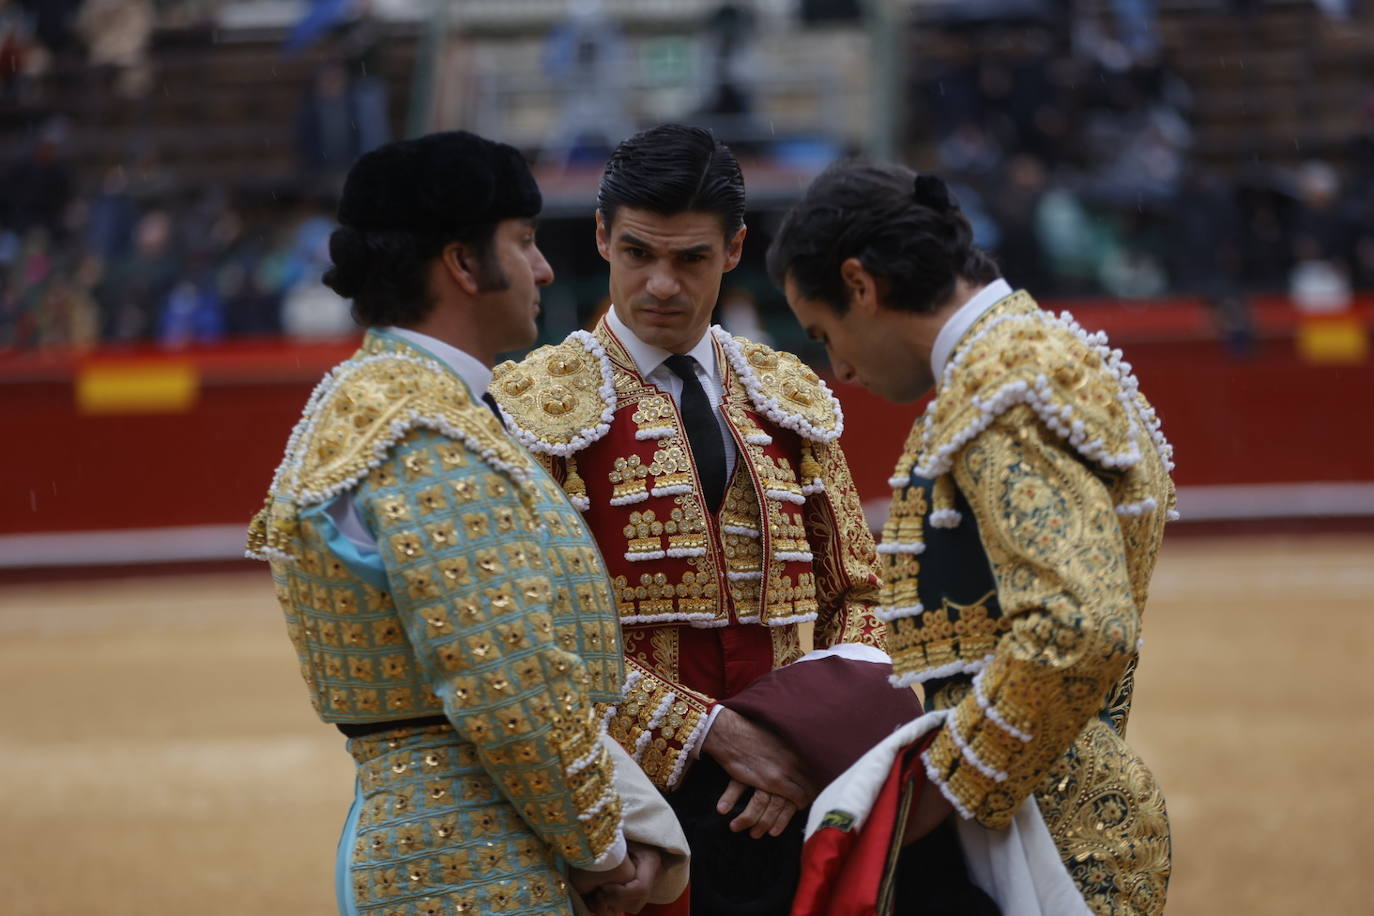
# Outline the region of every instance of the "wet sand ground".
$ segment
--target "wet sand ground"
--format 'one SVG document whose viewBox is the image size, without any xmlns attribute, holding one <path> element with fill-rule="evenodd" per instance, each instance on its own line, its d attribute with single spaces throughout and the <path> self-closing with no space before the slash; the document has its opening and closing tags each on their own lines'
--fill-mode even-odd
<svg viewBox="0 0 1374 916">
<path fill-rule="evenodd" d="M 0 695 L 7 701 L 0 722 L 0 910 L 9 914 L 331 915 L 333 846 L 352 791 L 352 768 L 340 735 L 313 719 L 265 570 L 250 572 L 63 582 L 59 572 L 48 582 L 0 586 Z M 1169 914 L 1372 913 L 1363 853 L 1374 823 L 1374 536 L 1178 538 L 1167 546 L 1153 585 L 1129 738 L 1165 787 L 1174 825 L 1175 867 Z"/>
</svg>

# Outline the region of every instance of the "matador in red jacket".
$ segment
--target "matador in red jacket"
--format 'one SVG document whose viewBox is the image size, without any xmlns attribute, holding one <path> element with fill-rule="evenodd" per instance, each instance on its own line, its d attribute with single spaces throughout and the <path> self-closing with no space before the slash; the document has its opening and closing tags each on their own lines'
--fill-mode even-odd
<svg viewBox="0 0 1374 916">
<path fill-rule="evenodd" d="M 763 675 L 802 657 L 801 625 L 814 624 L 814 644 L 884 662 L 885 625 L 872 613 L 878 586 L 873 542 L 839 442 L 844 423 L 839 403 L 822 380 L 798 358 L 709 325 L 723 274 L 738 264 L 745 234 L 743 182 L 735 158 L 708 131 L 670 125 L 643 132 L 618 146 L 602 178 L 597 213 L 597 247 L 610 265 L 611 310 L 595 326 L 498 368 L 492 389 L 516 435 L 541 459 L 583 513 L 613 577 L 627 661 L 627 682 L 619 703 L 607 709 L 609 730 L 672 801 L 683 822 L 733 811 L 729 821 L 749 852 L 780 834 L 820 787 L 807 785 L 792 754 L 776 737 L 727 708 L 729 700 Z M 768 876 L 735 874 L 710 878 L 712 895 L 740 879 L 752 912 L 767 912 L 774 895 L 785 913 L 794 878 L 783 878 L 770 890 Z M 693 912 L 731 912 L 729 900 L 707 902 L 698 863 L 711 859 L 693 840 Z M 694 772 L 721 769 L 720 785 L 691 794 Z"/>
</svg>

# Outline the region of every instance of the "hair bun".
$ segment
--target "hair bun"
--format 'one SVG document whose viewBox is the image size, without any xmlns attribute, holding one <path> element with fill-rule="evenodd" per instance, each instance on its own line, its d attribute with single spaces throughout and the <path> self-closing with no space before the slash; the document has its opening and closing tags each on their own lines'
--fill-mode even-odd
<svg viewBox="0 0 1374 916">
<path fill-rule="evenodd" d="M 329 250 L 333 266 L 327 270 L 323 277 L 323 282 L 340 296 L 350 299 L 354 298 L 365 283 L 369 267 L 370 251 L 366 241 L 358 231 L 348 227 L 340 227 L 330 235 Z"/>
<path fill-rule="evenodd" d="M 915 178 L 913 184 L 913 195 L 916 202 L 941 214 L 948 213 L 954 206 L 946 183 L 940 177 L 930 174 L 918 174 Z"/>
</svg>

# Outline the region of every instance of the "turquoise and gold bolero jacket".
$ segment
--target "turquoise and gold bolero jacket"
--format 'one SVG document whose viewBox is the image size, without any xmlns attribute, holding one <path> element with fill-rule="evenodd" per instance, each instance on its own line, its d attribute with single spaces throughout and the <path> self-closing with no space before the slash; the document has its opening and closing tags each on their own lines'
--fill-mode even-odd
<svg viewBox="0 0 1374 916">
<path fill-rule="evenodd" d="M 559 858 L 579 868 L 594 863 L 621 841 L 620 810 L 596 705 L 618 699 L 624 676 L 614 601 L 597 546 L 560 489 L 453 372 L 418 347 L 374 330 L 357 353 L 332 371 L 312 394 L 249 536 L 249 555 L 268 560 L 312 704 L 326 723 L 369 723 L 441 715 L 453 726 L 430 734 L 415 753 L 388 735 L 353 740 L 365 805 L 354 862 L 354 889 L 361 905 L 430 900 L 438 887 L 459 912 L 560 911 Z M 346 493 L 377 543 L 372 553 L 340 534 L 328 507 Z"/>
</svg>

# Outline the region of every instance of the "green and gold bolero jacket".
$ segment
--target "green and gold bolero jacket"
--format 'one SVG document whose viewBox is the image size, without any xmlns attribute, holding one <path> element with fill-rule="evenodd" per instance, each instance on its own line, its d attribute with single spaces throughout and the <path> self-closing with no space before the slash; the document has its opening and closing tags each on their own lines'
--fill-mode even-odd
<svg viewBox="0 0 1374 916">
<path fill-rule="evenodd" d="M 1057 317 L 1042 311 L 1025 292 L 1016 292 L 984 312 L 958 342 L 925 414 L 914 425 L 892 479 L 892 508 L 877 549 L 884 563 L 880 616 L 888 622 L 896 685 L 923 683 L 930 709 L 952 709 L 951 716 L 923 757 L 927 773 L 960 814 L 991 828 L 1004 827 L 1032 792 L 1070 873 L 1097 913 L 1156 913 L 1162 910 L 1169 872 L 1169 830 L 1162 796 L 1152 776 L 1124 742 L 1144 606 L 1165 523 L 1174 513 L 1171 449 L 1119 350 L 1108 348 L 1105 335 L 1085 333 L 1067 313 Z"/>
</svg>

